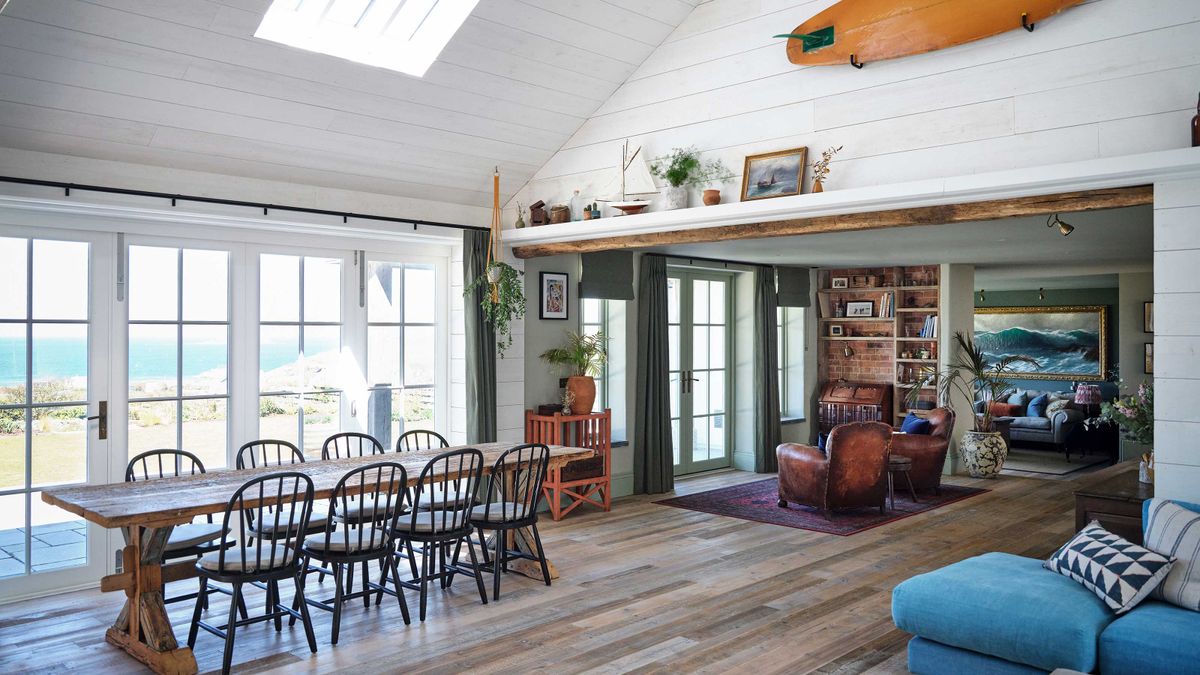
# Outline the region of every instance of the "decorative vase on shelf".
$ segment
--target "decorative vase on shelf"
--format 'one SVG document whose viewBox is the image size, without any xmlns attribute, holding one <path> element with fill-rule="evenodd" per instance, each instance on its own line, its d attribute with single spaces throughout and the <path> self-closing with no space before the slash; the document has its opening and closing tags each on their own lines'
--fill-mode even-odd
<svg viewBox="0 0 1200 675">
<path fill-rule="evenodd" d="M 1008 448 L 1000 432 L 987 432 L 969 431 L 964 434 L 959 447 L 959 454 L 969 475 L 974 478 L 995 478 L 1000 472 L 1007 457 Z"/>
<path fill-rule="evenodd" d="M 580 221 L 584 219 L 583 210 L 584 212 L 584 203 L 579 190 L 575 190 L 569 204 L 570 208 L 570 217 L 572 221 Z"/>
<path fill-rule="evenodd" d="M 571 396 L 570 410 L 573 415 L 583 415 L 591 412 L 596 398 L 596 390 L 594 377 L 588 376 L 576 376 L 567 377 L 567 390 Z"/>
<path fill-rule="evenodd" d="M 687 208 L 688 195 L 688 191 L 686 187 L 682 186 L 670 186 L 665 189 L 665 210 L 672 210 Z"/>
<path fill-rule="evenodd" d="M 1200 99 L 1198 99 L 1197 108 L 1197 114 L 1192 118 L 1191 127 L 1192 147 L 1200 147 Z"/>
<path fill-rule="evenodd" d="M 721 200 L 721 194 L 719 189 L 705 189 L 702 196 L 704 204 L 709 206 L 719 204 Z"/>
<path fill-rule="evenodd" d="M 819 193 L 823 192 L 823 186 L 821 180 L 816 180 L 813 184 L 811 192 L 814 193 Z"/>
</svg>

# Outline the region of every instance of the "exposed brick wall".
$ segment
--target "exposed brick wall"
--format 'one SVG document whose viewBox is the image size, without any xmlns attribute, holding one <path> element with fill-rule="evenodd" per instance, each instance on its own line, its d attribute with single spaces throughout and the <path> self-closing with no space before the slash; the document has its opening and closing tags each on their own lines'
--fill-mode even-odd
<svg viewBox="0 0 1200 675">
<path fill-rule="evenodd" d="M 852 381 L 894 384 L 898 379 L 898 370 L 906 366 L 916 368 L 919 364 L 897 363 L 896 359 L 903 350 L 915 351 L 923 345 L 932 351 L 931 357 L 936 358 L 936 343 L 900 342 L 893 344 L 892 338 L 896 325 L 892 318 L 882 318 L 872 321 L 839 321 L 833 318 L 822 322 L 820 335 L 828 337 L 830 325 L 840 325 L 846 335 L 882 334 L 881 340 L 852 341 L 822 340 L 818 352 L 818 373 L 822 384 L 838 379 Z M 906 286 L 905 281 L 918 280 L 923 285 L 936 285 L 938 281 L 938 265 L 907 267 L 841 268 L 822 270 L 818 276 L 821 289 L 830 288 L 832 277 L 875 277 L 875 287 Z M 900 288 L 896 294 L 896 307 L 921 307 L 927 304 L 936 305 L 938 301 L 937 289 Z M 831 318 L 833 298 L 852 299 L 869 299 L 875 302 L 877 314 L 879 298 L 885 291 L 868 288 L 849 288 L 847 293 L 829 295 Z M 925 319 L 925 314 L 900 312 L 900 336 L 905 336 L 909 330 L 916 336 Z M 903 399 L 903 390 L 893 392 L 899 401 Z M 851 356 L 844 355 L 847 346 L 854 352 Z M 921 397 L 932 399 L 933 393 Z"/>
</svg>

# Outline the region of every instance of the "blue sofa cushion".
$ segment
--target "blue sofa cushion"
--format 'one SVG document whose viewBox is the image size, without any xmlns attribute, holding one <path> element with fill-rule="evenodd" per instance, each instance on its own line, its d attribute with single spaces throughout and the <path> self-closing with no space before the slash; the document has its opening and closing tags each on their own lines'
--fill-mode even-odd
<svg viewBox="0 0 1200 675">
<path fill-rule="evenodd" d="M 974 675 L 1045 675 L 1046 671 L 1040 668 L 1034 668 L 1009 661 L 946 645 L 919 637 L 913 637 L 907 645 L 908 667 L 909 671 L 917 675 L 960 675 L 967 673 Z"/>
<path fill-rule="evenodd" d="M 1025 406 L 1029 403 L 1029 394 L 1024 390 L 1017 390 L 1010 395 L 1007 400 L 1009 404 Z"/>
<path fill-rule="evenodd" d="M 1145 546 L 1163 555 L 1176 558 L 1177 562 L 1165 579 L 1150 596 L 1188 610 L 1200 612 L 1200 509 L 1190 509 L 1173 501 L 1157 498 L 1149 500 L 1146 505 L 1148 516 L 1145 520 Z"/>
<path fill-rule="evenodd" d="M 932 429 L 932 425 L 929 421 L 918 416 L 910 412 L 904 420 L 901 427 L 901 431 L 911 434 L 924 435 L 929 435 Z"/>
<path fill-rule="evenodd" d="M 1154 600 L 1148 600 L 1135 610 L 1118 618 L 1100 636 L 1100 662 L 1104 675 L 1176 675 L 1200 673 L 1200 612 L 1194 612 Z"/>
<path fill-rule="evenodd" d="M 1046 408 L 1050 400 L 1048 394 L 1042 393 L 1028 402 L 1026 415 L 1030 417 L 1044 417 Z"/>
<path fill-rule="evenodd" d="M 1051 419 L 1044 417 L 1032 417 L 1025 416 L 1021 417 L 1012 417 L 1011 428 L 1035 429 L 1048 430 L 1051 428 Z"/>
<path fill-rule="evenodd" d="M 1046 569 L 1068 576 L 1093 592 L 1118 614 L 1128 612 L 1151 593 L 1164 580 L 1174 564 L 1175 560 L 1128 541 L 1118 535 L 1109 532 L 1093 520 L 1043 563 Z"/>
<path fill-rule="evenodd" d="M 1047 670 L 1062 667 L 1089 673 L 1097 667 L 1098 637 L 1115 616 L 1097 596 L 1069 578 L 1043 569 L 1039 560 L 1002 553 L 986 553 L 904 581 L 893 590 L 892 609 L 894 622 L 900 629 L 943 644 Z"/>
</svg>

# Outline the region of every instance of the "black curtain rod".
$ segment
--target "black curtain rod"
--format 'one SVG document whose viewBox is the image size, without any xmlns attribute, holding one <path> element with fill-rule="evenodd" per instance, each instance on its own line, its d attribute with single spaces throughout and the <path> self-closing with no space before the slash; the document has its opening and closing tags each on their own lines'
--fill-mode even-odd
<svg viewBox="0 0 1200 675">
<path fill-rule="evenodd" d="M 283 211 L 342 217 L 344 224 L 350 218 L 388 222 L 411 224 L 415 230 L 419 225 L 457 229 L 485 231 L 489 228 L 484 227 L 442 222 L 320 209 L 216 198 L 82 184 L 13 177 L 0 176 L 0 182 L 4 182 L 64 189 L 68 197 L 72 189 L 86 191 L 168 199 L 174 207 L 177 201 L 186 201 L 202 203 L 209 203 L 262 209 L 265 216 L 269 210 Z"/>
<path fill-rule="evenodd" d="M 675 260 L 680 261 L 687 260 L 689 263 L 697 261 L 722 264 L 727 266 L 734 265 L 753 267 L 764 265 L 764 263 L 745 262 L 741 261 L 696 256 L 665 253 L 648 253 L 645 255 L 653 255 Z"/>
</svg>

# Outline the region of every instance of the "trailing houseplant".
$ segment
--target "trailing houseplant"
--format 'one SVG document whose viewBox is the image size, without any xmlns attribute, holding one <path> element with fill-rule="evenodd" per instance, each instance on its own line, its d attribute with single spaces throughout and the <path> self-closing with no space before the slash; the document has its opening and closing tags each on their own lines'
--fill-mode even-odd
<svg viewBox="0 0 1200 675">
<path fill-rule="evenodd" d="M 919 399 L 923 387 L 936 387 L 938 399 L 944 405 L 950 405 L 951 393 L 970 401 L 984 401 L 982 412 L 971 414 L 974 423 L 973 430 L 965 434 L 958 451 L 971 477 L 994 477 L 1000 472 L 1007 455 L 1007 447 L 1000 433 L 993 430 L 993 418 L 989 403 L 996 400 L 1013 386 L 1007 377 L 1017 372 L 1017 364 L 1026 364 L 1036 369 L 1041 366 L 1035 359 L 1022 355 L 1010 355 L 990 364 L 981 347 L 962 332 L 956 332 L 954 337 L 958 347 L 956 356 L 941 372 L 931 368 L 923 371 L 915 385 L 907 389 L 905 396 L 908 407 L 914 407 Z"/>
<path fill-rule="evenodd" d="M 582 334 L 566 331 L 567 341 L 565 346 L 546 350 L 540 355 L 541 359 L 550 365 L 565 369 L 568 373 L 567 384 L 567 396 L 572 414 L 579 415 L 591 413 L 595 400 L 596 394 L 594 377 L 602 372 L 602 367 L 607 359 L 607 337 L 601 332 L 590 334 Z"/>
<path fill-rule="evenodd" d="M 475 278 L 464 289 L 464 298 L 470 298 L 472 293 L 486 285 L 488 289 L 482 296 L 480 303 L 485 319 L 495 330 L 498 352 L 502 358 L 506 349 L 512 344 L 511 329 L 511 321 L 524 317 L 526 304 L 521 277 L 523 273 L 504 262 L 491 262 L 486 266 L 485 274 Z"/>
<path fill-rule="evenodd" d="M 686 208 L 687 204 L 687 186 L 724 180 L 733 175 L 720 159 L 701 161 L 699 152 L 694 145 L 684 148 L 674 148 L 667 156 L 657 158 L 651 163 L 650 170 L 653 175 L 666 181 L 670 186 L 666 192 L 668 209 Z"/>
</svg>

